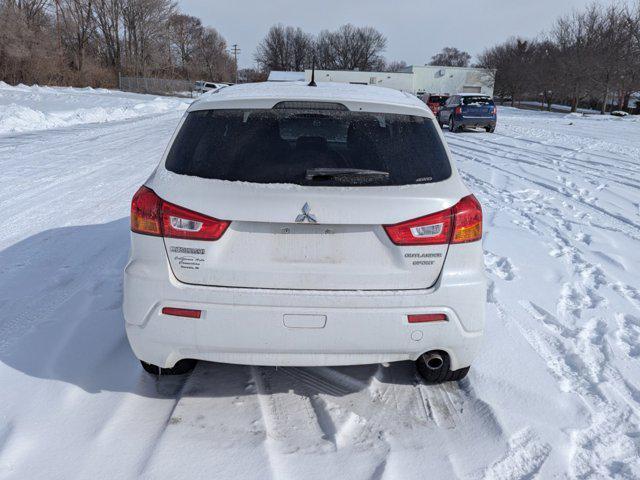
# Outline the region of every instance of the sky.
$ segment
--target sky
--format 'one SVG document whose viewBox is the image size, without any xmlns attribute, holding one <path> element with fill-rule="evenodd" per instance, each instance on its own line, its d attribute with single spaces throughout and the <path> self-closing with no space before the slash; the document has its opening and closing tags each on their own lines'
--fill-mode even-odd
<svg viewBox="0 0 640 480">
<path fill-rule="evenodd" d="M 229 45 L 237 43 L 240 47 L 239 64 L 241 68 L 254 66 L 253 55 L 256 47 L 271 25 L 277 23 L 301 27 L 305 31 L 316 33 L 324 29 L 334 29 L 347 22 L 360 26 L 373 26 L 386 35 L 389 44 L 384 54 L 388 61 L 403 60 L 410 64 L 422 65 L 445 46 L 452 46 L 470 52 L 474 57 L 485 48 L 514 36 L 532 37 L 543 31 L 548 31 L 557 17 L 585 7 L 594 0 L 445 0 L 441 1 L 421 0 L 297 0 L 240 0 L 217 2 L 202 0 L 179 0 L 179 7 L 184 13 L 200 17 L 204 24 L 215 28 L 225 37 Z M 598 4 L 607 5 L 623 0 L 597 0 Z"/>
</svg>

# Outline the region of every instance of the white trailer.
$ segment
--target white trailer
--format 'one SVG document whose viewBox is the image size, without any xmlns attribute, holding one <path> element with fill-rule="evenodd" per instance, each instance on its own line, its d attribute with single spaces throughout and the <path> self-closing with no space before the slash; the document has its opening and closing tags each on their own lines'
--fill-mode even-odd
<svg viewBox="0 0 640 480">
<path fill-rule="evenodd" d="M 413 83 L 414 75 L 410 73 L 382 72 L 331 70 L 315 70 L 315 82 L 332 82 L 356 84 L 371 85 L 390 88 L 411 93 L 415 93 Z M 305 79 L 307 82 L 311 80 L 311 70 L 305 70 Z"/>
<path fill-rule="evenodd" d="M 414 83 L 414 94 L 437 94 L 452 95 L 458 93 L 471 93 L 486 94 L 492 96 L 494 87 L 495 71 L 487 69 L 464 67 L 424 66 L 409 66 L 405 71 L 413 75 Z"/>
<path fill-rule="evenodd" d="M 425 94 L 437 94 L 474 93 L 493 95 L 495 71 L 477 68 L 430 66 L 410 66 L 401 72 L 381 72 L 334 70 L 316 70 L 315 75 L 316 82 L 333 82 L 372 85 L 396 89 L 418 95 Z M 305 73 L 305 81 L 310 82 L 312 73 L 309 68 Z"/>
</svg>

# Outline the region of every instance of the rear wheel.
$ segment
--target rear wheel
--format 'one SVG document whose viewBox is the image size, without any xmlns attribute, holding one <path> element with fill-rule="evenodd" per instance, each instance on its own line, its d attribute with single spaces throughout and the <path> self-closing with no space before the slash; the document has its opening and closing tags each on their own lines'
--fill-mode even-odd
<svg viewBox="0 0 640 480">
<path fill-rule="evenodd" d="M 494 133 L 495 129 L 495 126 L 487 126 L 489 127 L 485 127 L 486 132 L 490 133 Z"/>
<path fill-rule="evenodd" d="M 458 127 L 455 125 L 454 120 L 452 117 L 450 117 L 449 122 L 449 131 L 452 132 L 456 132 L 458 131 Z"/>
<path fill-rule="evenodd" d="M 156 365 L 141 361 L 141 365 L 145 371 L 153 375 L 159 376 L 170 375 L 179 375 L 188 373 L 192 371 L 195 367 L 197 361 L 192 359 L 184 359 L 177 362 L 174 367 L 168 368 L 162 368 Z"/>
<path fill-rule="evenodd" d="M 445 382 L 462 380 L 466 375 L 471 367 L 467 367 L 456 370 L 450 370 L 450 360 L 448 354 L 442 351 L 433 351 L 422 354 L 416 361 L 416 368 L 427 384 L 437 384 Z"/>
</svg>

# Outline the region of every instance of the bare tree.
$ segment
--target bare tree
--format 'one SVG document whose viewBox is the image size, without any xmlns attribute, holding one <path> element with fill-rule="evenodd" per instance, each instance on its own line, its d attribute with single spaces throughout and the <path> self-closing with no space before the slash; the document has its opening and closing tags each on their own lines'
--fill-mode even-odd
<svg viewBox="0 0 640 480">
<path fill-rule="evenodd" d="M 316 52 L 320 68 L 338 70 L 383 70 L 386 63 L 381 53 L 386 49 L 387 39 L 383 34 L 371 27 L 357 27 L 347 23 L 334 32 L 324 30 L 319 34 L 316 44 Z"/>
<path fill-rule="evenodd" d="M 265 71 L 275 70 L 288 71 L 300 71 L 310 67 L 313 54 L 314 42 L 312 36 L 304 32 L 299 28 L 279 24 L 271 27 L 265 37 L 259 44 L 254 55 L 254 59 L 260 68 Z"/>
<path fill-rule="evenodd" d="M 636 4 L 634 9 L 627 7 L 623 10 L 623 15 L 626 25 L 625 31 L 629 41 L 625 43 L 623 55 L 626 59 L 617 85 L 618 105 L 626 110 L 629 105 L 629 101 L 632 93 L 640 90 L 640 0 Z M 637 109 L 640 113 L 640 105 Z"/>
<path fill-rule="evenodd" d="M 178 13 L 173 0 L 0 0 L 0 80 L 16 83 L 25 82 L 113 86 L 118 74 L 167 76 L 191 79 L 229 80 L 233 78 L 234 64 L 224 39 L 216 30 L 204 27 L 198 18 Z M 595 4 L 560 18 L 553 24 L 548 35 L 533 40 L 516 38 L 487 49 L 479 56 L 478 65 L 492 70 L 496 93 L 514 99 L 537 99 L 550 108 L 554 102 L 569 103 L 574 111 L 581 104 L 606 112 L 613 104 L 627 109 L 632 92 L 640 91 L 640 0 L 636 0 L 632 7 L 621 3 L 605 8 Z M 399 71 L 407 67 L 404 62 L 386 62 L 382 55 L 386 47 L 386 37 L 373 28 L 346 24 L 334 31 L 324 31 L 315 37 L 296 27 L 277 25 L 271 28 L 256 50 L 255 58 L 261 73 L 246 69 L 240 75 L 241 80 L 263 79 L 268 69 L 301 70 L 309 67 L 314 57 L 319 68 L 358 70 Z M 468 54 L 448 47 L 433 57 L 433 63 L 444 65 L 468 65 Z"/>
<path fill-rule="evenodd" d="M 60 0 L 60 17 L 62 24 L 62 38 L 65 46 L 71 54 L 73 59 L 72 65 L 75 70 L 82 73 L 84 66 L 86 50 L 88 46 L 90 38 L 94 30 L 93 13 L 93 5 L 92 0 Z"/>
<path fill-rule="evenodd" d="M 167 32 L 167 21 L 176 8 L 172 0 L 123 0 L 123 15 L 125 54 L 126 66 L 136 74 L 146 74 L 151 63 L 155 63 L 161 70 L 166 68 L 170 61 L 170 47 Z"/>
<path fill-rule="evenodd" d="M 249 83 L 267 81 L 267 76 L 264 71 L 259 70 L 254 68 L 246 68 L 244 69 L 240 69 L 238 73 L 238 77 L 239 83 Z"/>
<path fill-rule="evenodd" d="M 19 11 L 26 24 L 30 26 L 36 24 L 41 24 L 42 19 L 46 9 L 49 4 L 49 0 L 6 0 L 4 4 L 12 10 Z"/>
<path fill-rule="evenodd" d="M 121 30 L 122 0 L 94 0 L 93 11 L 96 34 L 98 40 L 99 50 L 103 55 L 107 68 L 111 68 L 116 74 L 121 68 Z"/>
<path fill-rule="evenodd" d="M 531 42 L 531 53 L 532 57 L 529 72 L 529 93 L 533 95 L 538 94 L 543 107 L 550 111 L 554 100 L 559 98 L 562 93 L 562 85 L 558 77 L 557 73 L 561 67 L 559 60 L 557 47 L 554 43 L 547 39 Z"/>
<path fill-rule="evenodd" d="M 471 59 L 471 55 L 454 47 L 444 47 L 442 51 L 431 58 L 430 65 L 438 66 L 461 67 L 468 67 Z"/>
<path fill-rule="evenodd" d="M 594 83 L 595 90 L 599 91 L 602 102 L 601 113 L 605 113 L 609 102 L 609 97 L 613 92 L 615 84 L 620 82 L 630 58 L 628 57 L 630 53 L 628 38 L 627 23 L 621 6 L 612 5 L 604 11 L 593 9 L 593 14 L 595 18 L 595 30 L 596 44 L 593 54 L 594 59 L 590 77 Z"/>
<path fill-rule="evenodd" d="M 201 46 L 202 38 L 204 34 L 204 28 L 200 19 L 196 17 L 178 13 L 174 13 L 169 17 L 167 26 L 172 49 L 175 53 L 176 57 L 176 64 L 186 72 L 189 68 L 192 61 L 195 50 Z"/>
<path fill-rule="evenodd" d="M 198 74 L 206 77 L 207 79 L 229 81 L 233 78 L 233 73 L 235 69 L 234 59 L 226 52 L 227 44 L 223 37 L 213 28 L 205 28 L 199 38 L 193 53 L 193 64 L 199 66 Z"/>
<path fill-rule="evenodd" d="M 398 61 L 393 61 L 387 64 L 384 70 L 388 72 L 400 72 L 406 69 L 408 66 L 406 62 L 402 60 Z"/>
<path fill-rule="evenodd" d="M 553 101 L 568 103 L 575 112 L 581 102 L 591 108 L 599 108 L 603 114 L 615 103 L 618 108 L 628 108 L 631 93 L 640 89 L 640 1 L 632 8 L 618 3 L 605 8 L 595 4 L 557 19 L 548 35 L 537 40 L 512 39 L 484 51 L 479 57 L 479 66 L 497 69 L 496 92 L 501 95 L 513 96 L 514 100 L 522 98 L 541 100 L 550 109 Z"/>
<path fill-rule="evenodd" d="M 535 43 L 521 38 L 513 38 L 504 43 L 485 50 L 479 57 L 478 67 L 485 68 L 496 72 L 495 81 L 495 89 L 499 96 L 512 98 L 512 105 L 525 94 L 529 91 L 531 82 L 530 71 L 534 61 Z"/>
<path fill-rule="evenodd" d="M 572 112 L 576 112 L 579 101 L 589 96 L 590 78 L 596 60 L 595 55 L 598 34 L 596 25 L 598 20 L 596 11 L 592 5 L 586 12 L 575 12 L 568 16 L 558 19 L 552 31 L 552 37 L 558 46 L 561 60 L 561 67 L 559 73 L 563 81 L 563 88 L 570 99 Z"/>
</svg>

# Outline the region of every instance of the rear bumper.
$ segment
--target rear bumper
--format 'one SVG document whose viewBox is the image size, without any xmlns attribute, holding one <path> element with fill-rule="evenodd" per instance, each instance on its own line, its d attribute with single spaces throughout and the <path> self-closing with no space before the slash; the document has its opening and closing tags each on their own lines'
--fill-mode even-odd
<svg viewBox="0 0 640 480">
<path fill-rule="evenodd" d="M 454 370 L 470 365 L 480 345 L 484 326 L 485 281 L 482 264 L 482 248 L 480 243 L 451 246 L 442 276 L 436 285 L 430 289 L 401 291 L 307 291 L 229 288 L 186 285 L 176 280 L 168 265 L 162 239 L 134 234 L 131 258 L 125 270 L 123 307 L 128 339 L 137 358 L 156 365 L 170 367 L 184 357 L 218 362 L 260 365 L 285 365 L 308 366 L 362 364 L 416 359 L 422 352 L 438 349 L 449 352 Z M 446 313 L 450 321 L 424 324 L 408 324 L 407 314 Z M 160 312 L 166 306 L 203 310 L 200 319 L 167 316 Z M 301 316 L 302 321 L 286 322 L 285 315 Z"/>
<path fill-rule="evenodd" d="M 472 128 L 476 128 L 495 127 L 497 119 L 494 117 L 470 117 L 460 116 L 455 118 L 456 124 L 462 127 Z"/>
</svg>

